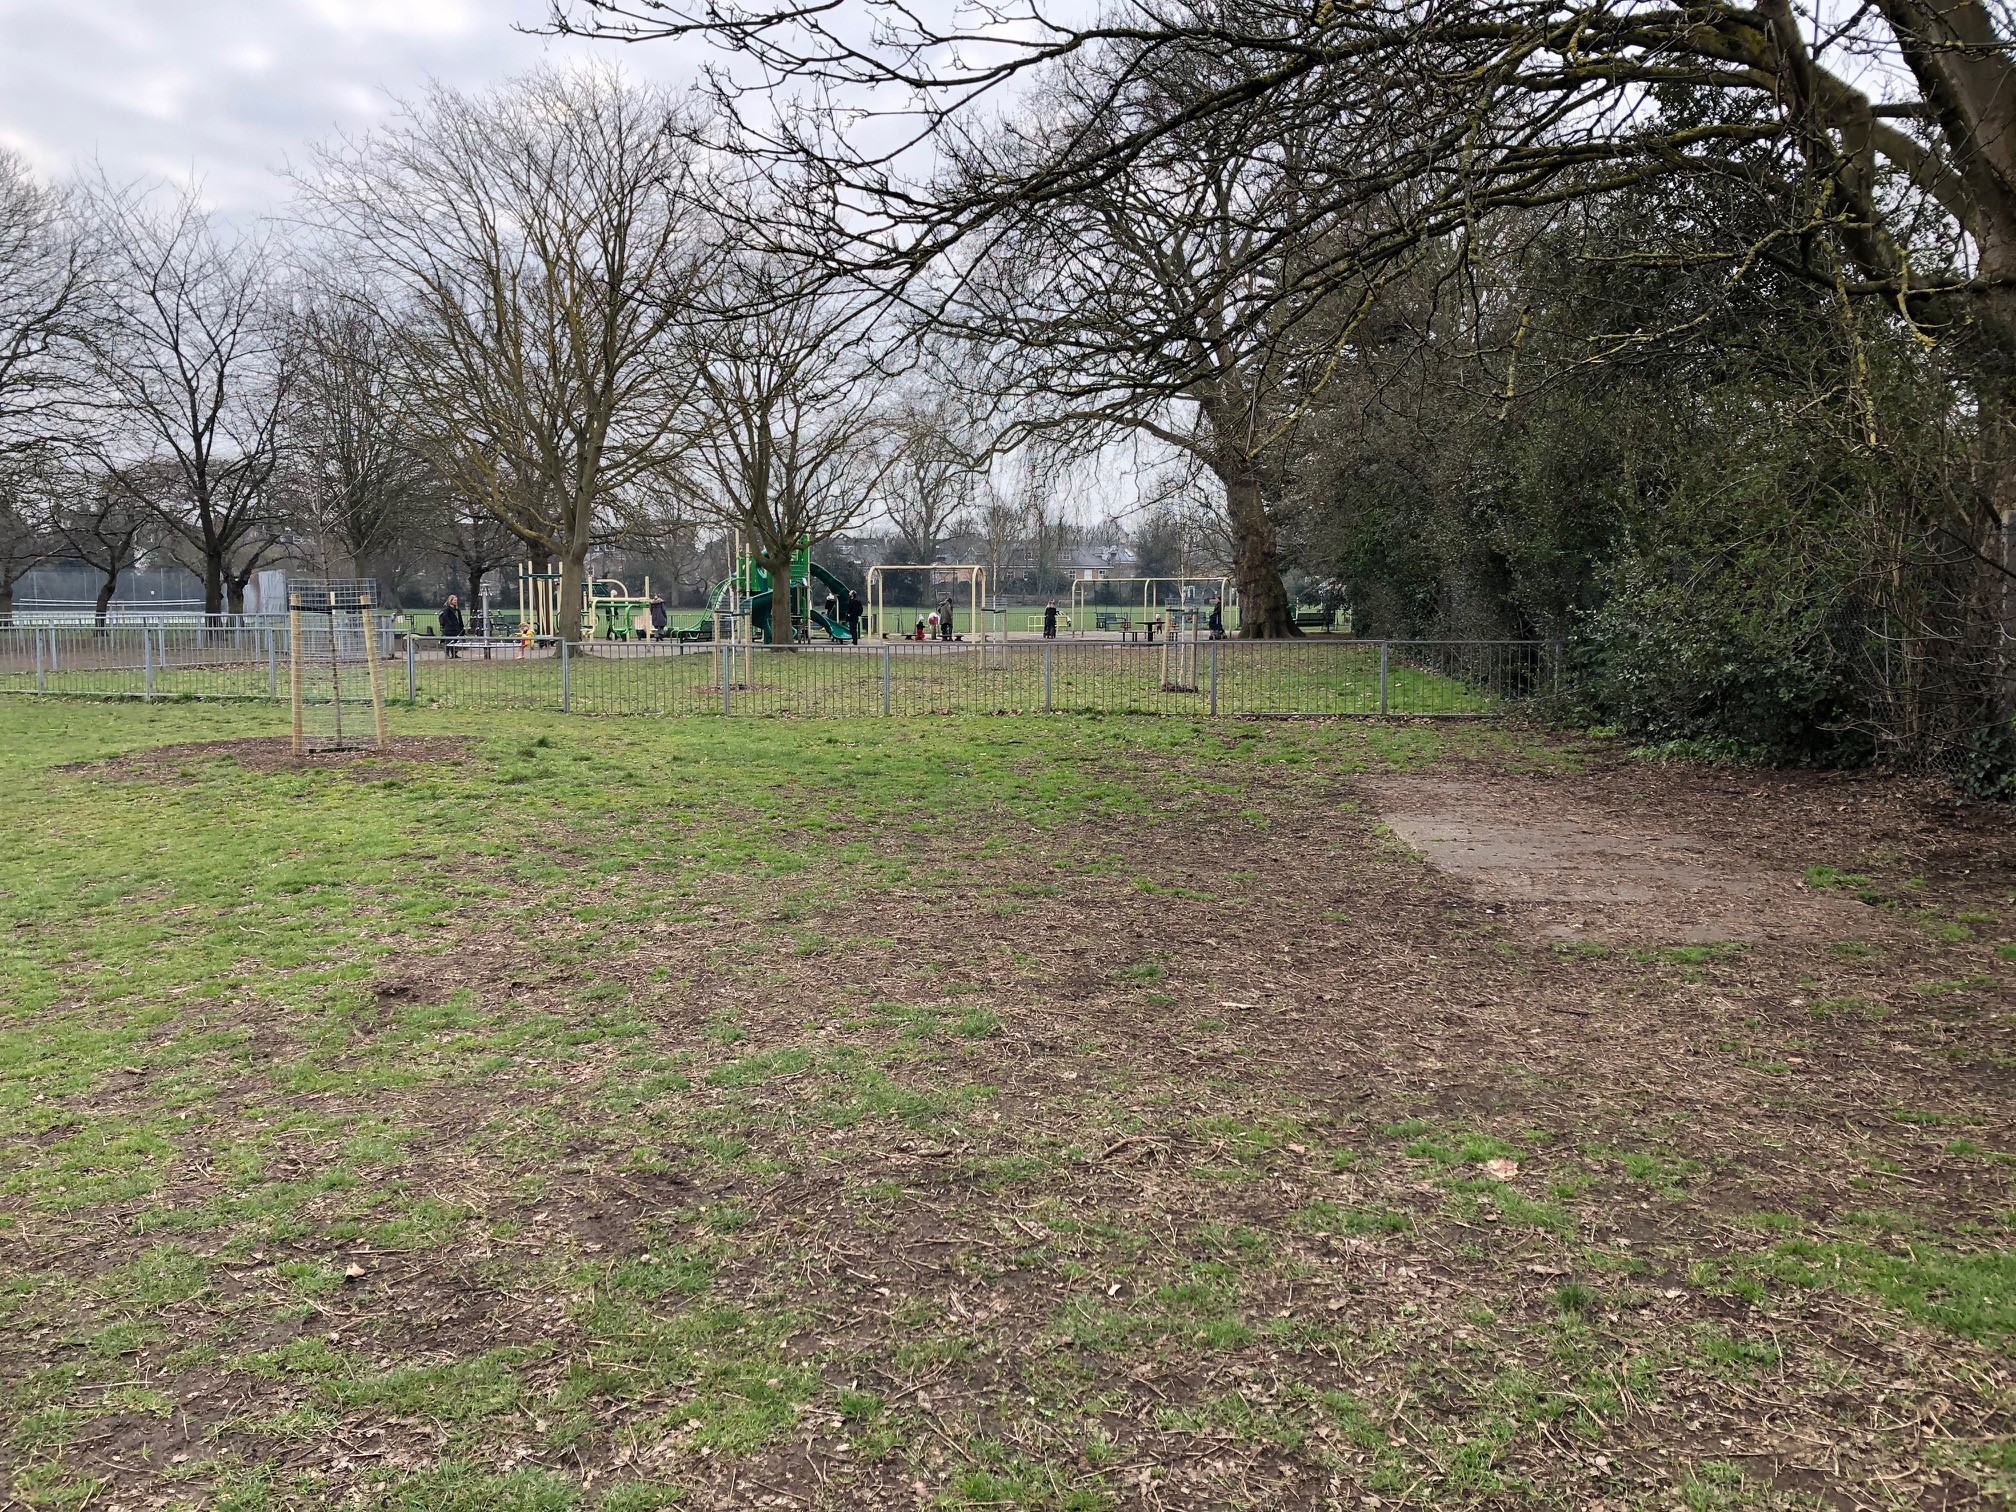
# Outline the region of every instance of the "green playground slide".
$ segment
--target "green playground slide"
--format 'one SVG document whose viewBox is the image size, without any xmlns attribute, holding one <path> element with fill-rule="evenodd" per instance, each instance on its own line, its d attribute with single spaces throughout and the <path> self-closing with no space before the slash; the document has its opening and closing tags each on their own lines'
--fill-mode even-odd
<svg viewBox="0 0 2016 1512">
<path fill-rule="evenodd" d="M 750 595 L 746 601 L 750 613 L 752 631 L 766 641 L 770 639 L 770 612 L 773 594 L 768 587 Z M 836 643 L 850 643 L 853 638 L 844 625 L 829 617 L 820 609 L 812 608 L 811 616 Z M 845 599 L 847 587 L 825 568 L 813 561 L 809 565 L 812 579 L 828 588 L 836 598 Z M 709 596 L 710 605 L 718 605 L 728 586 L 728 580 L 723 580 Z M 767 574 L 761 580 L 767 581 Z"/>
</svg>

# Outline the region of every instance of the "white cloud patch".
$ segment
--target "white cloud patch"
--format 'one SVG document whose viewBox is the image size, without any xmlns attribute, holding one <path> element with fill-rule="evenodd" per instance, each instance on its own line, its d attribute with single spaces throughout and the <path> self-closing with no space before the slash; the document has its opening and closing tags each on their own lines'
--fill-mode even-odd
<svg viewBox="0 0 2016 1512">
<path fill-rule="evenodd" d="M 52 175 L 100 158 L 114 177 L 196 174 L 213 204 L 230 211 L 252 214 L 276 207 L 288 194 L 278 170 L 310 142 L 340 129 L 363 129 L 384 116 L 393 97 L 414 94 L 432 78 L 457 87 L 482 88 L 550 60 L 589 57 L 616 61 L 633 73 L 677 83 L 691 77 L 694 54 L 670 44 L 630 48 L 538 38 L 513 29 L 542 20 L 546 0 L 40 0 L 0 0 L 0 138 Z"/>
</svg>

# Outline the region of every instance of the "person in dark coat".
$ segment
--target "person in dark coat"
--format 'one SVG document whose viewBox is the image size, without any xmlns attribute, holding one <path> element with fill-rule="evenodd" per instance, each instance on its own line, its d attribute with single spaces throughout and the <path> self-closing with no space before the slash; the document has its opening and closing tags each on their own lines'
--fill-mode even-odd
<svg viewBox="0 0 2016 1512">
<path fill-rule="evenodd" d="M 662 640 L 666 639 L 667 615 L 667 608 L 661 594 L 654 594 L 649 605 L 649 619 L 653 640 Z"/>
<path fill-rule="evenodd" d="M 939 634 L 941 639 L 953 640 L 954 600 L 948 596 L 940 602 Z"/>
<path fill-rule="evenodd" d="M 844 603 L 843 612 L 844 620 L 851 640 L 858 643 L 861 638 L 861 632 L 864 615 L 864 606 L 858 594 L 850 588 Z"/>
<path fill-rule="evenodd" d="M 1225 638 L 1222 605 L 1222 601 L 1215 597 L 1212 601 L 1207 625 L 1211 640 L 1221 640 Z"/>
<path fill-rule="evenodd" d="M 1053 639 L 1057 636 L 1058 614 L 1058 607 L 1054 600 L 1046 605 L 1043 616 L 1043 634 L 1045 638 Z"/>
<path fill-rule="evenodd" d="M 456 595 L 450 594 L 438 617 L 438 627 L 448 658 L 453 659 L 460 657 L 457 643 L 466 633 L 465 621 Z"/>
</svg>

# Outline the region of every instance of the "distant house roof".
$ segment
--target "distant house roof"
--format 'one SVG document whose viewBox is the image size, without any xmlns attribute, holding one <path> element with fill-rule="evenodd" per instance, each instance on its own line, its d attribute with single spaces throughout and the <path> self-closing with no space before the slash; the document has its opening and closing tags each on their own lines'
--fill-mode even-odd
<svg viewBox="0 0 2016 1512">
<path fill-rule="evenodd" d="M 1082 579 L 1099 579 L 1131 576 L 1137 572 L 1137 560 L 1131 549 L 1121 546 L 1109 546 L 1065 554 L 1060 560 L 1059 567 L 1070 576 Z"/>
</svg>

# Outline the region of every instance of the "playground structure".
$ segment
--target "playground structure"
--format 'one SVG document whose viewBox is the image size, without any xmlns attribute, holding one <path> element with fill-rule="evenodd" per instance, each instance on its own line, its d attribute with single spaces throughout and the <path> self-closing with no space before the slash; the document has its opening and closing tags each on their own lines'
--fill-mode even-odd
<svg viewBox="0 0 2016 1512">
<path fill-rule="evenodd" d="M 371 581 L 302 583 L 288 587 L 289 667 L 292 751 L 298 757 L 311 750 L 385 749 L 388 742 L 374 612 L 377 588 Z M 345 725 L 345 704 L 352 707 L 352 719 Z"/>
<path fill-rule="evenodd" d="M 1133 605 L 1099 606 L 1095 601 L 1095 594 L 1122 585 L 1139 584 L 1142 626 L 1129 626 L 1139 630 L 1152 622 L 1157 610 L 1190 612 L 1199 609 L 1208 614 L 1209 598 L 1216 597 L 1229 613 L 1236 601 L 1228 576 L 1174 576 L 1122 577 L 1099 579 L 1079 579 L 1072 581 L 1069 617 L 1070 633 L 1077 637 L 1105 627 L 1100 621 L 1123 611 L 1131 622 Z M 1202 601 L 1192 601 L 1190 590 L 1194 584 L 1211 590 Z M 1175 585 L 1176 592 L 1173 602 L 1161 592 L 1161 585 Z"/>
<path fill-rule="evenodd" d="M 978 564 L 921 564 L 887 563 L 868 568 L 868 623 L 871 633 L 884 639 L 891 638 L 886 619 L 886 575 L 890 573 L 929 573 L 929 605 L 919 613 L 927 613 L 939 603 L 940 578 L 949 579 L 950 586 L 967 588 L 969 625 L 976 635 L 985 636 L 982 614 L 985 598 L 986 568 Z M 910 638 L 914 625 L 898 626 L 896 639 Z"/>
<path fill-rule="evenodd" d="M 581 631 L 582 638 L 607 640 L 648 639 L 650 635 L 651 586 L 647 575 L 641 595 L 633 594 L 620 579 L 590 577 L 585 581 Z M 530 561 L 520 561 L 518 577 L 519 627 L 529 627 L 534 637 L 549 638 L 559 633 L 560 573 L 540 569 Z"/>
<path fill-rule="evenodd" d="M 734 640 L 744 624 L 749 641 L 773 641 L 774 589 L 769 572 L 758 563 L 740 535 L 732 542 L 730 574 L 708 596 L 715 639 Z M 793 640 L 809 640 L 811 628 L 818 625 L 835 643 L 850 644 L 854 637 L 837 616 L 828 614 L 813 601 L 813 585 L 818 584 L 835 600 L 844 599 L 849 590 L 835 575 L 812 560 L 809 538 L 801 538 L 791 562 L 785 602 L 794 628 Z"/>
</svg>

